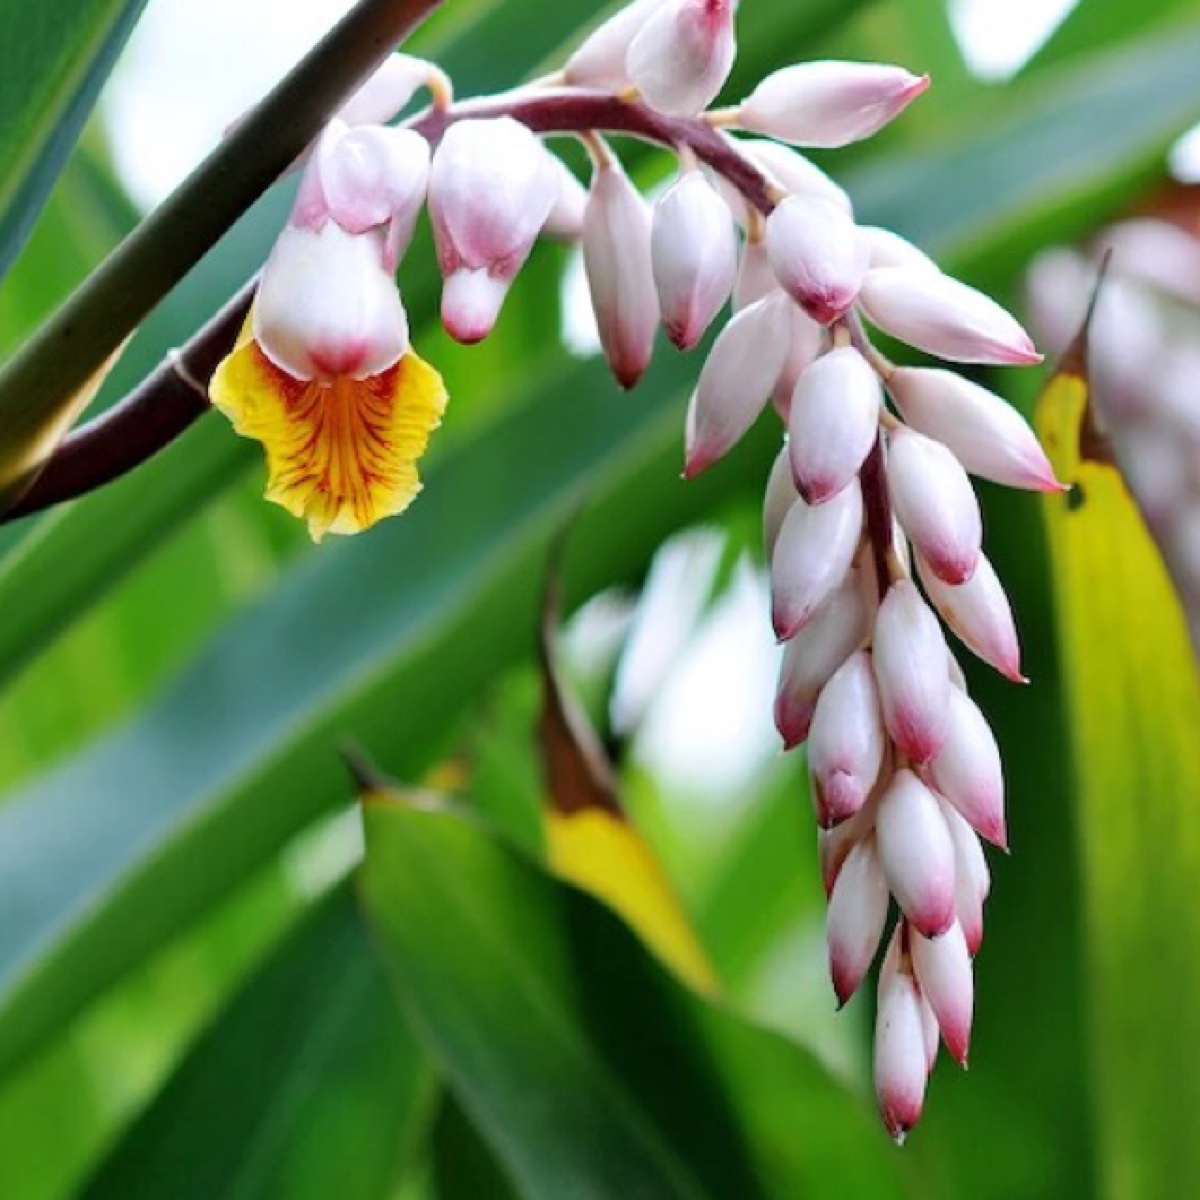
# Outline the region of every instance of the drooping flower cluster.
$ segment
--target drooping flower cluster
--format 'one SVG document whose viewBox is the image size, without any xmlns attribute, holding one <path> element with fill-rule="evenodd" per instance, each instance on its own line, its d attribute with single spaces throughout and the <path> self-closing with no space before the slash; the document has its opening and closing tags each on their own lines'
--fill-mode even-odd
<svg viewBox="0 0 1200 1200">
<path fill-rule="evenodd" d="M 1049 347 L 1063 350 L 1075 332 L 1070 326 L 1086 308 L 1103 257 L 1112 255 L 1091 322 L 1090 351 L 1095 407 L 1110 448 L 1162 552 L 1189 619 L 1193 643 L 1200 656 L 1200 385 L 1200 240 L 1179 225 L 1144 216 L 1111 227 L 1097 239 L 1091 259 L 1068 248 L 1048 252 L 1035 261 L 1028 277 L 1032 316 Z"/>
<path fill-rule="evenodd" d="M 955 1057 L 965 1061 L 972 1014 L 972 957 L 979 948 L 989 876 L 979 838 L 1006 844 L 1000 756 L 985 718 L 969 697 L 937 614 L 968 648 L 1013 680 L 1021 679 L 1016 631 L 1003 588 L 982 551 L 982 520 L 968 472 L 1015 487 L 1049 490 L 1059 486 L 1030 428 L 1002 399 L 946 368 L 893 366 L 870 344 L 868 325 L 950 363 L 1026 364 L 1040 359 L 1018 322 L 986 296 L 944 274 L 922 251 L 888 230 L 859 226 L 847 193 L 793 146 L 839 147 L 874 134 L 927 88 L 928 80 L 895 66 L 827 61 L 789 66 L 764 79 L 739 106 L 710 111 L 736 56 L 736 0 L 635 0 L 592 32 L 557 75 L 503 95 L 455 105 L 437 68 L 399 56 L 346 107 L 308 155 L 293 215 L 266 267 L 248 330 L 213 382 L 214 399 L 245 432 L 266 442 L 273 497 L 309 519 L 313 532 L 357 530 L 406 505 L 417 491 L 415 462 L 445 403 L 438 376 L 413 353 L 392 273 L 406 250 L 419 208 L 427 202 L 443 277 L 442 322 L 453 337 L 470 344 L 490 334 L 514 279 L 540 234 L 579 238 L 604 354 L 618 383 L 632 388 L 649 365 L 659 325 L 679 348 L 691 349 L 732 305 L 703 365 L 686 419 L 685 474 L 692 477 L 724 457 L 772 400 L 788 432 L 767 484 L 764 519 L 776 635 L 785 643 L 775 719 L 789 749 L 806 742 L 827 892 L 830 969 L 840 1002 L 855 994 L 876 957 L 893 900 L 898 913 L 880 969 L 875 1075 L 885 1123 L 899 1137 L 917 1121 L 940 1034 Z M 680 175 L 651 207 L 602 135 L 613 130 L 659 141 L 677 154 Z M 592 159 L 587 193 L 541 140 L 564 132 L 581 137 Z M 424 83 L 434 92 L 434 108 L 398 130 L 381 126 Z"/>
</svg>

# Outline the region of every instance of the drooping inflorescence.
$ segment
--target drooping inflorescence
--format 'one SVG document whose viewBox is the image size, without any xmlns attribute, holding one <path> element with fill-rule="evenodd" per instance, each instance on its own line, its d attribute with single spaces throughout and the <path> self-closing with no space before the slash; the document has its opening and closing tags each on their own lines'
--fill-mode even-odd
<svg viewBox="0 0 1200 1200">
<path fill-rule="evenodd" d="M 766 485 L 764 520 L 775 632 L 784 644 L 775 718 L 788 749 L 806 742 L 826 890 L 830 968 L 839 1003 L 856 993 L 878 953 L 894 901 L 897 914 L 880 968 L 874 1075 L 885 1124 L 899 1138 L 917 1121 L 940 1038 L 965 1063 L 972 1016 L 972 957 L 980 947 L 989 877 L 980 839 L 1006 845 L 1001 759 L 986 719 L 971 699 L 942 627 L 1011 680 L 1021 680 L 1017 635 L 1005 592 L 982 550 L 982 517 L 968 473 L 1023 489 L 1059 487 L 1031 429 L 1001 398 L 946 368 L 893 366 L 870 342 L 869 326 L 949 363 L 1030 364 L 1041 359 L 1015 319 L 983 294 L 944 274 L 924 253 L 891 231 L 858 225 L 848 194 L 794 147 L 838 147 L 872 135 L 925 90 L 929 80 L 896 66 L 826 61 L 787 66 L 762 80 L 739 106 L 710 110 L 734 63 L 736 0 L 636 0 L 601 24 L 554 75 L 504 94 L 457 103 L 438 68 L 398 54 L 340 113 L 307 157 L 295 210 L 266 268 L 248 331 L 214 381 L 213 399 L 268 450 L 272 497 L 308 519 L 314 533 L 356 531 L 405 506 L 417 492 L 415 462 L 445 403 L 436 374 L 412 352 L 399 295 L 383 284 L 407 250 L 418 208 L 427 201 L 444 282 L 441 319 L 453 338 L 471 344 L 491 333 L 515 278 L 540 234 L 579 239 L 604 353 L 618 383 L 632 388 L 648 367 L 660 325 L 679 348 L 690 349 L 732 307 L 700 370 L 685 422 L 685 475 L 691 478 L 720 460 L 772 402 L 788 432 Z M 651 206 L 630 178 L 607 138 L 616 133 L 659 143 L 678 157 L 679 176 Z M 593 173 L 587 192 L 546 146 L 548 135 L 576 135 L 588 149 Z M 398 130 L 382 126 L 426 84 L 434 105 Z"/>
</svg>

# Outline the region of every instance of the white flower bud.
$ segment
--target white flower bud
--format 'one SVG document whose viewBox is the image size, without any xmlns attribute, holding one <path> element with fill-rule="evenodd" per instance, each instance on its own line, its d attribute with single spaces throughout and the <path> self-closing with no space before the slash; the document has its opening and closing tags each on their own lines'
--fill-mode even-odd
<svg viewBox="0 0 1200 1200">
<path fill-rule="evenodd" d="M 780 289 L 771 267 L 765 240 L 748 238 L 743 247 L 733 291 L 732 305 L 735 313 Z"/>
<path fill-rule="evenodd" d="M 429 184 L 429 207 L 441 270 L 446 282 L 442 303 L 442 320 L 449 334 L 463 343 L 478 342 L 490 333 L 509 285 L 524 263 L 557 198 L 560 181 L 539 140 L 516 120 L 505 117 L 490 119 L 466 119 L 451 125 L 434 155 Z"/>
<path fill-rule="evenodd" d="M 940 443 L 904 427 L 893 429 L 888 440 L 887 474 L 895 513 L 909 539 L 938 577 L 953 585 L 968 581 L 977 567 L 982 540 L 982 521 L 978 501 L 966 473 L 950 450 Z"/>
<path fill-rule="evenodd" d="M 1009 313 L 984 294 L 948 276 L 919 267 L 884 267 L 868 271 L 859 296 L 863 309 L 877 326 L 900 340 L 946 360 L 957 362 L 1028 365 L 1042 361 L 1027 333 Z"/>
<path fill-rule="evenodd" d="M 881 974 L 875 1030 L 873 1070 L 877 1097 L 884 1124 L 891 1136 L 900 1144 L 919 1120 L 922 1112 L 928 1072 L 922 1014 L 922 1001 L 915 980 L 907 971 L 895 969 Z"/>
<path fill-rule="evenodd" d="M 796 502 L 784 520 L 771 562 L 772 618 L 775 634 L 782 640 L 792 638 L 813 615 L 820 604 L 843 579 L 851 564 L 862 533 L 863 509 L 861 489 L 847 488 L 819 506 L 809 506 L 801 499 Z"/>
<path fill-rule="evenodd" d="M 906 267 L 937 272 L 941 269 L 924 251 L 892 231 L 885 228 L 874 226 L 859 226 L 859 235 L 867 244 L 871 268 L 892 267 Z"/>
<path fill-rule="evenodd" d="M 962 929 L 956 920 L 942 936 L 931 940 L 914 931 L 910 940 L 910 948 L 915 975 L 921 990 L 934 1013 L 949 1052 L 962 1065 L 966 1067 L 973 1013 L 974 990 L 972 964 Z"/>
<path fill-rule="evenodd" d="M 868 836 L 849 850 L 833 884 L 826 921 L 828 953 L 833 987 L 840 1007 L 854 995 L 866 974 L 878 948 L 886 920 L 889 902 L 889 891 L 877 854 L 873 837 Z"/>
<path fill-rule="evenodd" d="M 821 198 L 810 196 L 790 196 L 778 204 L 767 221 L 766 242 L 773 270 L 781 285 L 812 318 L 823 325 L 839 317 L 854 303 L 868 268 L 868 251 L 853 222 L 840 208 Z"/>
<path fill-rule="evenodd" d="M 922 994 L 921 1001 L 921 1012 L 927 1075 L 931 1075 L 935 1065 L 939 1046 L 939 1030 L 937 1018 L 926 997 Z"/>
<path fill-rule="evenodd" d="M 776 141 L 749 138 L 739 140 L 736 144 L 780 186 L 792 195 L 821 198 L 833 204 L 849 217 L 853 216 L 852 202 L 845 190 L 820 168 L 797 151 Z"/>
<path fill-rule="evenodd" d="M 809 734 L 808 762 L 813 784 L 813 797 L 820 826 L 827 827 L 842 822 L 862 809 L 878 778 L 883 760 L 886 739 L 869 654 L 860 650 L 842 664 L 821 692 L 816 705 Z"/>
<path fill-rule="evenodd" d="M 990 889 L 990 876 L 980 839 L 953 806 L 941 799 L 940 806 L 954 845 L 956 881 L 955 888 L 955 906 L 957 923 L 962 927 L 968 953 L 974 957 L 982 944 L 984 929 L 983 906 Z"/>
<path fill-rule="evenodd" d="M 940 369 L 899 368 L 889 377 L 888 386 L 907 422 L 915 429 L 947 446 L 968 472 L 1004 485 L 1046 492 L 1063 490 L 1054 476 L 1053 469 L 1030 426 L 1013 407 L 993 393 L 951 371 Z"/>
<path fill-rule="evenodd" d="M 971 651 L 1013 682 L 1027 682 L 1021 672 L 1019 641 L 1009 601 L 990 561 L 981 552 L 972 577 L 961 585 L 948 585 L 918 556 L 917 570 L 929 598 L 948 626 Z"/>
<path fill-rule="evenodd" d="M 915 76 L 899 67 L 855 62 L 815 61 L 788 67 L 767 76 L 741 105 L 738 123 L 746 129 L 800 145 L 834 149 L 868 137 L 890 121 L 929 86 L 928 76 Z"/>
<path fill-rule="evenodd" d="M 928 937 L 938 937 L 949 929 L 955 918 L 955 869 L 954 848 L 947 825 L 935 795 L 906 767 L 897 772 L 880 799 L 876 820 L 879 856 L 890 888 L 904 914 L 916 929 Z"/>
<path fill-rule="evenodd" d="M 693 348 L 730 295 L 738 268 L 737 236 L 729 208 L 699 170 L 688 170 L 655 204 L 652 227 L 652 261 L 663 323 L 671 340 L 682 350 Z"/>
<path fill-rule="evenodd" d="M 763 538 L 765 558 L 770 561 L 779 532 L 787 513 L 799 496 L 793 481 L 788 449 L 785 443 L 773 462 L 765 491 L 763 511 Z"/>
<path fill-rule="evenodd" d="M 950 656 L 938 621 L 923 601 L 911 580 L 903 579 L 892 584 L 877 613 L 873 639 L 874 666 L 886 727 L 902 753 L 916 763 L 926 763 L 940 751 L 946 739 L 949 719 L 950 677 Z"/>
<path fill-rule="evenodd" d="M 723 456 L 748 430 L 768 400 L 783 367 L 788 348 L 788 312 L 792 302 L 778 290 L 735 315 L 718 336 L 704 364 L 688 410 L 686 433 L 685 477 L 692 478 Z"/>
<path fill-rule="evenodd" d="M 734 30 L 735 0 L 668 0 L 655 10 L 630 43 L 626 61 L 627 75 L 648 105 L 657 111 L 676 116 L 695 116 L 708 107 L 727 79 L 736 53 Z"/>
<path fill-rule="evenodd" d="M 558 181 L 558 190 L 556 198 L 542 231 L 544 235 L 563 241 L 572 242 L 581 238 L 588 195 L 588 191 L 557 155 L 543 147 L 544 152 L 551 162 Z"/>
<path fill-rule="evenodd" d="M 659 313 L 651 259 L 651 218 L 646 203 L 615 159 L 595 170 L 584 221 L 583 248 L 591 295 L 603 349 L 613 374 L 622 387 L 631 388 L 638 382 L 650 362 Z"/>
<path fill-rule="evenodd" d="M 929 774 L 937 790 L 953 805 L 978 833 L 1002 849 L 1008 847 L 1004 810 L 1004 786 L 1001 758 L 994 736 L 984 715 L 963 690 L 951 688 L 947 736 L 942 748 L 929 764 Z"/>
<path fill-rule="evenodd" d="M 817 829 L 818 856 L 825 895 L 828 900 L 831 896 L 839 874 L 850 851 L 873 831 L 873 810 L 868 808 L 856 816 L 828 830 Z"/>
<path fill-rule="evenodd" d="M 809 504 L 820 504 L 853 482 L 877 437 L 882 392 L 876 373 L 858 351 L 849 346 L 837 347 L 816 360 L 801 374 L 794 393 L 789 416 L 789 443 L 794 479 L 801 495 Z"/>
<path fill-rule="evenodd" d="M 787 352 L 783 366 L 772 397 L 776 410 L 785 424 L 789 421 L 795 390 L 801 376 L 815 360 L 820 353 L 825 340 L 823 328 L 794 305 L 790 304 Z"/>
<path fill-rule="evenodd" d="M 570 57 L 564 67 L 564 75 L 567 83 L 574 86 L 593 87 L 616 92 L 628 86 L 629 82 L 626 60 L 630 44 L 664 0 L 634 0 L 602 23 L 586 38 Z"/>
<path fill-rule="evenodd" d="M 809 623 L 786 644 L 782 659 L 775 703 L 775 722 L 787 750 L 806 741 L 820 692 L 847 658 L 864 644 L 869 631 L 871 613 L 858 572 L 852 569 L 816 611 Z"/>
<path fill-rule="evenodd" d="M 409 55 L 394 53 L 387 57 L 379 67 L 340 108 L 336 116 L 348 126 L 379 126 L 391 121 L 431 77 L 440 73 L 432 63 Z"/>
</svg>

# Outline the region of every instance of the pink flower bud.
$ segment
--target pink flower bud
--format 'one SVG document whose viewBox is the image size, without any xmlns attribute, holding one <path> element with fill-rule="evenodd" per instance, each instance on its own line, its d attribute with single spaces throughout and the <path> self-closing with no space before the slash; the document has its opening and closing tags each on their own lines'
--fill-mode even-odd
<svg viewBox="0 0 1200 1200">
<path fill-rule="evenodd" d="M 581 238 L 588 195 L 588 191 L 557 156 L 543 146 L 544 152 L 551 163 L 558 182 L 557 196 L 542 231 L 544 235 L 562 241 L 573 242 Z"/>
<path fill-rule="evenodd" d="M 833 204 L 849 217 L 853 215 L 852 203 L 846 191 L 820 168 L 798 152 L 778 142 L 762 139 L 741 139 L 736 144 L 769 176 L 786 191 L 796 196 L 821 198 Z"/>
<path fill-rule="evenodd" d="M 1009 601 L 992 565 L 985 555 L 980 554 L 975 571 L 967 582 L 955 586 L 945 583 L 921 558 L 917 559 L 917 570 L 929 598 L 948 626 L 974 654 L 1014 682 L 1027 682 L 1021 672 L 1019 641 Z"/>
<path fill-rule="evenodd" d="M 955 906 L 957 923 L 963 928 L 965 942 L 970 955 L 975 956 L 981 945 L 984 931 L 983 906 L 990 889 L 990 875 L 979 837 L 952 805 L 940 798 L 940 806 L 954 845 L 955 863 Z"/>
<path fill-rule="evenodd" d="M 966 693 L 953 687 L 950 694 L 948 733 L 942 749 L 929 763 L 929 773 L 936 788 L 982 836 L 1003 849 L 1007 848 L 1007 834 L 1005 825 L 1003 772 L 999 750 L 987 720 Z"/>
<path fill-rule="evenodd" d="M 772 618 L 776 635 L 782 640 L 792 638 L 813 615 L 820 604 L 843 579 L 851 564 L 862 533 L 863 506 L 860 488 L 847 488 L 821 505 L 809 506 L 801 499 L 797 500 L 784 520 L 771 562 Z"/>
<path fill-rule="evenodd" d="M 984 294 L 948 276 L 918 267 L 884 267 L 868 271 L 860 295 L 861 304 L 872 322 L 896 338 L 936 356 L 954 362 L 1032 365 L 1043 360 L 1027 334 L 1009 313 Z"/>
<path fill-rule="evenodd" d="M 743 128 L 798 145 L 835 148 L 869 137 L 890 121 L 929 86 L 929 76 L 915 76 L 899 67 L 855 62 L 815 61 L 788 67 L 767 76 L 741 105 L 738 122 Z"/>
<path fill-rule="evenodd" d="M 1047 492 L 1063 490 L 1032 429 L 1020 414 L 1000 397 L 953 372 L 941 369 L 900 368 L 888 379 L 888 387 L 910 426 L 947 446 L 968 472 L 1007 486 Z"/>
<path fill-rule="evenodd" d="M 831 893 L 826 924 L 829 961 L 833 987 L 840 1007 L 847 1003 L 859 987 L 873 960 L 883 932 L 889 905 L 888 887 L 876 851 L 874 838 L 869 836 L 850 848 L 839 871 Z"/>
<path fill-rule="evenodd" d="M 936 797 L 909 769 L 903 769 L 897 772 L 881 797 L 876 817 L 876 829 L 880 859 L 890 888 L 904 914 L 916 929 L 928 937 L 938 937 L 949 929 L 955 917 L 955 869 L 954 846 Z"/>
<path fill-rule="evenodd" d="M 788 312 L 792 302 L 782 293 L 777 291 L 740 312 L 721 330 L 703 367 L 688 410 L 684 475 L 691 479 L 727 453 L 753 423 L 764 406 L 783 367 L 788 347 Z"/>
<path fill-rule="evenodd" d="M 853 347 L 836 347 L 812 363 L 801 375 L 794 392 L 789 419 L 789 443 L 795 482 L 801 494 L 809 504 L 821 504 L 853 482 L 876 439 L 882 396 L 879 381 L 870 365 Z"/>
<path fill-rule="evenodd" d="M 509 286 L 524 263 L 558 196 L 559 179 L 539 140 L 515 119 L 503 118 L 463 120 L 451 125 L 434 155 L 429 184 L 429 206 L 441 271 L 446 281 L 442 304 L 442 321 L 452 337 L 466 344 L 481 341 L 491 330 Z"/>
<path fill-rule="evenodd" d="M 936 574 L 951 585 L 967 582 L 976 569 L 982 541 L 982 520 L 976 496 L 967 475 L 953 454 L 942 444 L 903 427 L 893 430 L 888 441 L 887 471 L 893 507 L 905 533 Z"/>
<path fill-rule="evenodd" d="M 593 87 L 615 92 L 627 87 L 629 82 L 626 60 L 630 44 L 664 0 L 634 0 L 597 27 L 572 54 L 565 65 L 564 72 L 566 83 L 575 86 Z"/>
<path fill-rule="evenodd" d="M 659 315 L 651 258 L 651 222 L 648 207 L 615 158 L 595 171 L 584 221 L 583 242 L 584 258 L 601 341 L 610 367 L 620 386 L 629 389 L 637 383 L 650 362 Z"/>
<path fill-rule="evenodd" d="M 950 656 L 938 621 L 922 600 L 915 585 L 905 578 L 892 584 L 876 615 L 873 642 L 874 665 L 886 727 L 902 753 L 917 763 L 926 763 L 939 752 L 945 741 L 949 724 Z"/>
<path fill-rule="evenodd" d="M 733 310 L 739 311 L 764 298 L 780 288 L 772 270 L 765 242 L 761 239 L 747 239 L 743 248 L 733 292 Z"/>
<path fill-rule="evenodd" d="M 895 969 L 880 976 L 874 1045 L 874 1074 L 876 1093 L 883 1121 L 890 1135 L 900 1144 L 921 1117 L 928 1072 L 921 1008 L 922 1001 L 915 980 L 907 970 Z"/>
<path fill-rule="evenodd" d="M 738 267 L 737 237 L 729 208 L 699 170 L 688 170 L 658 201 L 654 209 L 651 244 L 653 269 L 664 326 L 671 340 L 682 350 L 693 348 L 730 295 Z"/>
<path fill-rule="evenodd" d="M 940 268 L 924 251 L 892 231 L 878 226 L 859 226 L 859 235 L 867 244 L 871 268 L 892 267 L 906 267 L 939 272 Z"/>
<path fill-rule="evenodd" d="M 966 1066 L 972 1021 L 974 992 L 972 964 L 962 929 L 956 920 L 943 935 L 931 941 L 914 931 L 910 939 L 910 948 L 915 975 L 920 988 L 936 1017 L 948 1050 L 961 1065 Z"/>
<path fill-rule="evenodd" d="M 676 116 L 695 116 L 708 107 L 723 86 L 732 66 L 736 51 L 734 31 L 735 0 L 667 0 L 654 11 L 630 43 L 626 61 L 627 74 L 648 105 L 657 111 Z"/>
<path fill-rule="evenodd" d="M 793 397 L 800 377 L 816 359 L 825 341 L 824 329 L 792 303 L 789 307 L 789 331 L 785 361 L 774 390 L 772 399 L 777 412 L 785 424 L 790 420 Z"/>
<path fill-rule="evenodd" d="M 766 242 L 773 270 L 781 285 L 816 322 L 827 324 L 839 317 L 854 303 L 868 268 L 868 252 L 851 218 L 829 201 L 814 196 L 790 196 L 778 204 L 767 221 Z"/>
<path fill-rule="evenodd" d="M 840 823 L 861 810 L 877 780 L 882 765 L 886 740 L 869 654 L 859 650 L 846 660 L 822 690 L 817 701 L 809 734 L 808 761 L 819 825 L 826 827 Z"/>
<path fill-rule="evenodd" d="M 773 554 L 778 535 L 788 511 L 799 497 L 793 481 L 788 450 L 786 443 L 776 456 L 769 475 L 764 497 L 763 516 L 763 539 L 765 558 L 769 561 Z"/>
<path fill-rule="evenodd" d="M 787 750 L 796 747 L 808 737 L 815 708 L 820 692 L 847 658 L 864 644 L 868 634 L 871 614 L 858 572 L 852 569 L 814 614 L 809 623 L 785 645 L 775 701 L 775 722 Z"/>
<path fill-rule="evenodd" d="M 419 89 L 440 72 L 432 63 L 409 55 L 395 53 L 390 55 L 345 103 L 336 116 L 348 126 L 381 126 L 392 120 L 408 103 Z"/>
</svg>

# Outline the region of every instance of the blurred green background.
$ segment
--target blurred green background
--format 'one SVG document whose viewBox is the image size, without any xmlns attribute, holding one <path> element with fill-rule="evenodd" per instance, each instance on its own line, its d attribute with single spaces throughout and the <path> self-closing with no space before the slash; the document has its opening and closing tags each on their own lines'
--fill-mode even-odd
<svg viewBox="0 0 1200 1200">
<path fill-rule="evenodd" d="M 353 541 L 311 547 L 301 526 L 263 501 L 258 450 L 211 417 L 141 470 L 95 496 L 0 532 L 0 1195 L 18 1199 L 349 1196 L 393 1200 L 592 1196 L 1043 1198 L 1200 1196 L 1195 1112 L 1179 1089 L 1200 1073 L 1200 1048 L 1153 1054 L 1154 1033 L 1181 1020 L 1170 981 L 1135 977 L 1119 955 L 1098 973 L 1087 948 L 1122 918 L 1172 925 L 1185 960 L 1200 958 L 1198 911 L 1123 910 L 1125 872 L 1173 869 L 1170 838 L 1107 856 L 1114 877 L 1083 887 L 1079 835 L 1103 842 L 1074 786 L 1037 498 L 985 491 L 988 547 L 1018 611 L 1031 688 L 971 671 L 971 689 L 997 729 L 1008 768 L 1012 857 L 994 861 L 970 1072 L 939 1064 L 922 1124 L 901 1152 L 877 1128 L 869 1079 L 870 996 L 836 1015 L 824 965 L 823 904 L 801 755 L 778 756 L 769 723 L 773 679 L 758 528 L 762 484 L 779 436 L 771 416 L 735 454 L 696 483 L 680 482 L 684 402 L 700 362 L 660 345 L 651 375 L 629 396 L 561 335 L 569 250 L 540 247 L 484 347 L 458 348 L 436 326 L 436 270 L 425 229 L 400 272 L 418 349 L 444 371 L 452 400 L 412 513 Z M 1008 78 L 981 77 L 962 44 L 944 0 L 742 0 L 733 98 L 774 67 L 813 57 L 881 59 L 933 74 L 930 94 L 872 142 L 819 159 L 851 192 L 860 218 L 910 236 L 950 269 L 1019 308 L 1023 270 L 1039 248 L 1076 240 L 1148 199 L 1167 181 L 1169 150 L 1200 118 L 1200 4 L 1192 0 L 1082 0 Z M 0 3 L 0 176 L 7 204 L 0 240 L 14 264 L 0 287 L 0 349 L 7 356 L 139 219 L 113 163 L 110 124 L 93 115 L 76 147 L 55 132 L 81 126 L 142 5 L 99 0 Z M 541 873 L 534 633 L 548 546 L 575 513 L 565 564 L 568 672 L 621 755 L 622 796 L 681 892 L 723 985 L 716 1007 L 683 994 L 598 907 Z M 597 13 L 591 0 L 451 0 L 410 45 L 450 71 L 462 96 L 499 89 L 550 68 Z M 100 401 L 118 397 L 257 269 L 287 209 L 285 187 L 264 198 L 145 323 Z M 370 941 L 348 880 L 363 852 L 359 819 L 337 746 L 350 735 L 398 779 L 452 786 L 486 823 L 419 809 L 370 812 L 373 864 L 361 889 L 377 931 Z M 623 144 L 631 170 L 649 187 L 668 173 L 665 156 Z M 1003 371 L 988 383 L 1027 406 L 1039 379 Z M 998 3 L 973 48 L 1001 38 L 1021 6 Z M 173 0 L 152 0 L 147 19 L 169 27 Z M 121 152 L 154 158 L 150 138 Z"/>
</svg>

